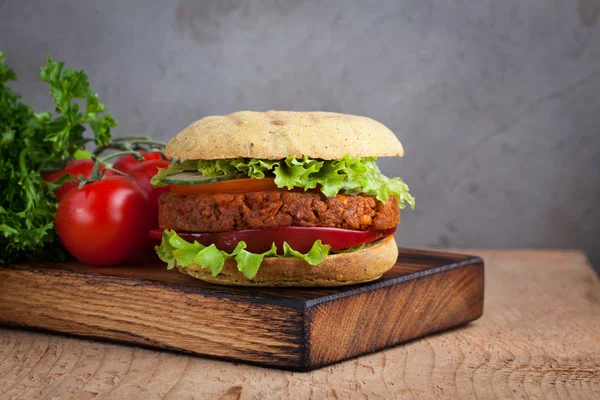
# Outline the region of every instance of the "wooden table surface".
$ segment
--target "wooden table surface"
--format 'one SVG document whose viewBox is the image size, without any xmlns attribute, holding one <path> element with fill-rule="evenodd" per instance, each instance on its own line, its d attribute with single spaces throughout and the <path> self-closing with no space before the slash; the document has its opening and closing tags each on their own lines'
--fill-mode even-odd
<svg viewBox="0 0 600 400">
<path fill-rule="evenodd" d="M 600 399 L 600 286 L 598 278 L 582 253 L 574 251 L 468 251 L 484 258 L 486 271 L 485 307 L 483 317 L 468 326 L 308 373 L 295 373 L 113 344 L 96 342 L 43 333 L 0 328 L 0 399 L 72 398 L 77 399 L 163 399 L 219 398 L 230 399 L 303 398 L 500 398 L 579 398 Z"/>
</svg>

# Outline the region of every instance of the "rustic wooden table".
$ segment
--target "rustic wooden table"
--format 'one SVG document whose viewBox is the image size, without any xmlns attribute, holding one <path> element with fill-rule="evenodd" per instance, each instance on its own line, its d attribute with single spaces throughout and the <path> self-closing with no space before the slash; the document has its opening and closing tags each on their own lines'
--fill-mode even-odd
<svg viewBox="0 0 600 400">
<path fill-rule="evenodd" d="M 483 257 L 486 263 L 485 311 L 482 318 L 465 327 L 308 373 L 295 373 L 119 345 L 95 342 L 42 333 L 0 328 L 0 398 L 144 399 L 217 398 L 247 399 L 286 398 L 475 398 L 600 398 L 600 286 L 598 278 L 582 253 L 573 251 L 468 251 Z"/>
</svg>

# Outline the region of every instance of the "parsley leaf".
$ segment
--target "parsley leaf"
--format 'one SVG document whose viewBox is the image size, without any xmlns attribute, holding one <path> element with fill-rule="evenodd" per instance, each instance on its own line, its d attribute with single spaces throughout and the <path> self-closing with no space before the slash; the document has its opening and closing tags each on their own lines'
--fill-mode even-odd
<svg viewBox="0 0 600 400">
<path fill-rule="evenodd" d="M 21 259 L 33 259 L 60 260 L 66 256 L 54 229 L 54 219 L 58 201 L 52 191 L 57 187 L 42 180 L 41 172 L 50 166 L 59 165 L 83 149 L 85 125 L 89 125 L 94 133 L 94 141 L 98 144 L 106 144 L 111 140 L 110 130 L 117 125 L 110 114 L 99 116 L 106 106 L 99 102 L 97 94 L 91 91 L 87 77 L 84 72 L 64 68 L 64 64 L 47 59 L 46 64 L 41 70 L 41 78 L 50 85 L 50 92 L 55 104 L 56 118 L 49 112 L 35 113 L 32 107 L 21 102 L 21 96 L 8 87 L 7 83 L 16 79 L 16 73 L 5 64 L 4 54 L 0 51 L 0 250 L 0 264 Z M 81 110 L 78 101 L 85 101 L 85 111 Z"/>
</svg>

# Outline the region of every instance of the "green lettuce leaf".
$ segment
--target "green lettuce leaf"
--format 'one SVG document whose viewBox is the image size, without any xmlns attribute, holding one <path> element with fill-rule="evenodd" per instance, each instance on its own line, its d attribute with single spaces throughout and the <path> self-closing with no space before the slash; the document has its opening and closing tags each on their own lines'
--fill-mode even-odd
<svg viewBox="0 0 600 400">
<path fill-rule="evenodd" d="M 167 169 L 159 170 L 158 174 L 153 177 L 152 184 L 156 186 L 164 186 L 162 179 L 168 176 L 185 171 L 196 171 L 205 176 L 216 176 L 242 172 L 249 177 L 260 179 L 270 176 L 274 177 L 276 185 L 281 188 L 290 188 L 298 187 L 306 190 L 318 187 L 325 196 L 332 197 L 341 192 L 347 194 L 365 194 L 375 196 L 378 201 L 386 202 L 391 194 L 397 197 L 400 208 L 404 208 L 406 203 L 414 209 L 415 199 L 409 192 L 408 186 L 399 178 L 389 178 L 382 174 L 377 165 L 375 158 L 368 158 L 352 157 L 346 155 L 339 160 L 315 160 L 307 157 L 299 158 L 290 156 L 282 160 L 245 159 L 241 158 L 216 160 L 187 160 L 172 163 Z"/>
<path fill-rule="evenodd" d="M 161 180 L 167 177 L 178 173 L 186 171 L 187 164 L 183 162 L 170 162 L 168 169 L 159 168 L 157 173 L 152 177 L 150 183 L 155 187 L 163 187 L 168 185 Z M 191 171 L 195 170 L 192 167 Z"/>
<path fill-rule="evenodd" d="M 345 249 L 336 250 L 331 252 L 333 254 L 337 254 L 350 253 L 362 250 L 365 246 L 365 244 L 361 244 L 359 245 Z"/>
<path fill-rule="evenodd" d="M 197 264 L 204 268 L 210 269 L 212 275 L 216 276 L 222 271 L 225 261 L 233 257 L 237 263 L 238 270 L 250 279 L 255 277 L 264 257 L 293 257 L 301 259 L 312 265 L 319 265 L 329 254 L 330 245 L 323 245 L 320 240 L 316 241 L 306 254 L 293 250 L 285 241 L 283 247 L 283 254 L 278 254 L 274 243 L 268 251 L 258 254 L 247 251 L 245 242 L 241 241 L 231 253 L 217 249 L 215 245 L 205 246 L 195 241 L 191 243 L 179 237 L 175 231 L 165 230 L 162 237 L 161 244 L 155 248 L 159 258 L 167 264 L 167 269 L 173 269 L 176 264 L 183 268 L 192 264 Z"/>
</svg>

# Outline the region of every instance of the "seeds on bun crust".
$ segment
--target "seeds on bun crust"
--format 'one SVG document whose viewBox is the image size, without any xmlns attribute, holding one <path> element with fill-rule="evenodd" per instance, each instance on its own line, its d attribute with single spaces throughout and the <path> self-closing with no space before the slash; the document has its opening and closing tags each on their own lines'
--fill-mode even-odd
<svg viewBox="0 0 600 400">
<path fill-rule="evenodd" d="M 312 266 L 297 258 L 267 258 L 263 260 L 256 276 L 251 281 L 238 270 L 234 259 L 227 260 L 221 273 L 213 278 L 209 270 L 194 264 L 184 268 L 179 267 L 180 271 L 201 280 L 212 283 L 241 286 L 269 286 L 273 287 L 292 286 L 322 286 L 340 286 L 361 283 L 376 280 L 393 267 L 398 257 L 398 249 L 395 239 L 391 236 L 365 246 L 362 250 L 348 253 L 334 254 L 326 257 L 322 263 Z"/>
<path fill-rule="evenodd" d="M 206 117 L 191 124 L 168 142 L 166 152 L 167 156 L 191 160 L 198 159 L 251 158 L 272 159 L 282 159 L 290 155 L 331 160 L 339 159 L 346 155 L 365 157 L 403 156 L 404 152 L 402 145 L 391 131 L 381 123 L 366 117 L 328 112 L 269 111 L 265 112 L 241 111 L 227 115 Z"/>
</svg>

